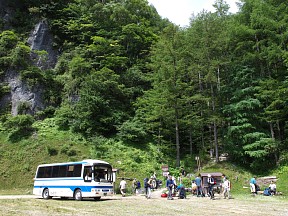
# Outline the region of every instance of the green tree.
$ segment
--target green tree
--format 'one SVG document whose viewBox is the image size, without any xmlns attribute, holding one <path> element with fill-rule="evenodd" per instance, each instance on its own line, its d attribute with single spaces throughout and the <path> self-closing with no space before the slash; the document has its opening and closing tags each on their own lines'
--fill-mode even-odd
<svg viewBox="0 0 288 216">
<path fill-rule="evenodd" d="M 167 131 L 174 131 L 175 136 L 174 136 L 176 147 L 176 166 L 180 167 L 180 120 L 182 115 L 183 107 L 182 97 L 186 84 L 184 81 L 185 77 L 185 69 L 183 61 L 181 47 L 182 49 L 183 37 L 183 33 L 175 26 L 171 25 L 165 29 L 161 38 L 154 48 L 152 58 L 151 67 L 153 71 L 152 82 L 152 89 L 145 93 L 144 98 L 139 100 L 139 105 L 144 106 L 139 110 L 143 111 L 140 113 L 146 115 L 145 120 L 152 123 L 157 120 L 158 132 L 158 138 L 163 126 L 169 130 Z M 163 134 L 163 136 L 167 135 L 169 134 Z"/>
<path fill-rule="evenodd" d="M 118 83 L 119 75 L 116 74 L 111 70 L 104 68 L 99 71 L 94 71 L 91 75 L 86 77 L 84 81 L 81 84 L 81 88 L 79 94 L 79 100 L 72 106 L 75 119 L 72 119 L 72 129 L 77 132 L 81 132 L 83 134 L 87 136 L 93 136 L 93 134 L 102 134 L 108 136 L 112 135 L 116 133 L 116 126 L 120 125 L 127 117 L 127 115 L 124 104 L 126 99 L 123 90 L 124 86 Z"/>
<path fill-rule="evenodd" d="M 191 83 L 194 87 L 188 95 L 191 97 L 198 95 L 198 97 L 193 97 L 200 99 L 200 94 L 202 103 L 198 108 L 202 121 L 201 125 L 203 126 L 202 132 L 205 133 L 204 127 L 208 128 L 209 132 L 212 136 L 207 141 L 211 143 L 210 147 L 215 153 L 216 161 L 218 161 L 219 155 L 219 138 L 218 129 L 221 125 L 223 121 L 221 111 L 223 92 L 222 88 L 225 84 L 227 75 L 227 66 L 229 63 L 230 59 L 228 51 L 229 31 L 226 29 L 229 29 L 230 20 L 228 16 L 228 10 L 229 6 L 223 1 L 216 1 L 214 5 L 216 9 L 216 13 L 207 12 L 203 12 L 192 19 L 187 35 L 187 45 L 188 49 L 186 58 L 189 66 Z M 205 149 L 204 141 L 202 139 L 202 148 Z M 202 133 L 201 137 L 205 137 Z"/>
<path fill-rule="evenodd" d="M 235 24 L 232 28 L 231 46 L 234 51 L 235 62 L 249 69 L 249 74 L 240 73 L 243 77 L 247 76 L 255 81 L 242 90 L 254 90 L 250 94 L 250 102 L 254 101 L 258 108 L 252 110 L 249 114 L 246 110 L 245 118 L 246 126 L 250 125 L 251 130 L 247 134 L 243 134 L 244 140 L 243 150 L 250 157 L 247 161 L 251 162 L 251 166 L 255 168 L 255 165 L 263 164 L 263 161 L 274 158 L 276 165 L 279 157 L 279 149 L 284 145 L 280 143 L 283 139 L 280 134 L 283 134 L 285 126 L 285 111 L 283 112 L 281 107 L 286 101 L 285 97 L 279 96 L 279 92 L 283 92 L 286 80 L 287 72 L 285 61 L 285 57 L 286 49 L 283 45 L 288 41 L 283 35 L 287 30 L 287 25 L 285 21 L 287 10 L 287 3 L 276 1 L 254 1 L 246 0 L 241 8 L 241 13 L 235 16 Z M 239 77 L 235 70 L 232 76 Z M 251 103 L 247 103 L 246 107 L 253 107 Z M 275 131 L 279 134 L 275 137 Z M 239 126 L 244 123 L 238 123 Z"/>
</svg>

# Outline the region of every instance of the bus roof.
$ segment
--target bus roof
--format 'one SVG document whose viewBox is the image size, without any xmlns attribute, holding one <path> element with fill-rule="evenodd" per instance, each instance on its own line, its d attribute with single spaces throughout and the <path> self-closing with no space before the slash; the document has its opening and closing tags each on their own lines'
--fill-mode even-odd
<svg viewBox="0 0 288 216">
<path fill-rule="evenodd" d="M 45 164 L 40 164 L 39 167 L 44 166 L 50 166 L 63 165 L 67 165 L 82 164 L 92 165 L 95 164 L 105 164 L 109 165 L 109 163 L 105 161 L 99 160 L 90 159 L 86 159 L 82 161 L 70 162 L 59 163 Z"/>
</svg>

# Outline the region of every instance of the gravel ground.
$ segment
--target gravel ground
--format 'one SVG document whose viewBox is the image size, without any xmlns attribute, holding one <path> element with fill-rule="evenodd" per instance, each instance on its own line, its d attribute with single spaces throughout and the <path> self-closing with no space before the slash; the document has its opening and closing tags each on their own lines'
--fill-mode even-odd
<svg viewBox="0 0 288 216">
<path fill-rule="evenodd" d="M 236 196 L 229 200 L 225 199 L 220 195 L 215 195 L 215 200 L 211 200 L 207 197 L 202 198 L 188 195 L 186 199 L 179 199 L 169 200 L 160 197 L 161 191 L 153 191 L 151 199 L 147 199 L 142 195 L 122 197 L 118 195 L 103 198 L 99 201 L 89 200 L 89 199 L 81 201 L 53 199 L 47 200 L 31 195 L 14 195 L 0 196 L 0 215 L 6 216 L 15 215 L 20 216 L 29 215 L 33 216 L 39 215 L 48 216 L 53 215 L 57 216 L 72 215 L 101 215 L 132 216 L 137 215 L 141 216 L 152 215 L 174 216 L 189 215 L 206 215 L 221 216 L 225 215 L 258 216 L 258 215 L 265 216 L 288 216 L 288 201 L 279 197 L 267 197 L 260 195 L 253 197 L 248 194 L 245 196 Z"/>
</svg>

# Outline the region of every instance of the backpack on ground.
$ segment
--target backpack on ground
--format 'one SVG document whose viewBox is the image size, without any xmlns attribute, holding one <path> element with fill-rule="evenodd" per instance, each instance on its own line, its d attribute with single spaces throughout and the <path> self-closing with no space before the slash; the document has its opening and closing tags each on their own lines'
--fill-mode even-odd
<svg viewBox="0 0 288 216">
<path fill-rule="evenodd" d="M 263 192 L 263 195 L 268 196 L 272 195 L 271 194 L 271 193 L 269 188 L 265 188 Z"/>
<path fill-rule="evenodd" d="M 186 192 L 184 187 L 181 187 L 179 191 L 179 199 L 186 199 Z"/>
</svg>

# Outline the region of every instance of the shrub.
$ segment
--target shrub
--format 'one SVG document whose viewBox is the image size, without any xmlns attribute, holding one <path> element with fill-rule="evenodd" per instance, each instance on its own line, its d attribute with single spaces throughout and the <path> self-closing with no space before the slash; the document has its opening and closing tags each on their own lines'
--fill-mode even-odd
<svg viewBox="0 0 288 216">
<path fill-rule="evenodd" d="M 35 114 L 35 118 L 39 120 L 42 120 L 46 118 L 51 118 L 53 117 L 55 112 L 55 108 L 51 106 L 48 107 L 41 111 L 39 111 Z"/>
<path fill-rule="evenodd" d="M 31 109 L 31 104 L 29 102 L 25 101 L 21 102 L 20 101 L 17 108 L 17 112 L 20 114 L 25 114 L 29 113 L 29 112 Z"/>
<path fill-rule="evenodd" d="M 22 138 L 26 138 L 30 136 L 33 133 L 34 129 L 32 126 L 32 125 L 34 122 L 34 118 L 30 115 L 22 115 L 12 116 L 8 115 L 3 124 L 4 128 L 9 132 L 8 136 L 8 140 L 14 142 L 16 142 L 22 139 Z"/>
<path fill-rule="evenodd" d="M 118 135 L 121 139 L 125 141 L 136 142 L 144 142 L 147 136 L 147 132 L 146 134 L 144 127 L 143 129 L 143 123 L 136 119 L 132 119 L 134 120 L 129 120 L 123 123 L 118 129 L 119 130 Z"/>
<path fill-rule="evenodd" d="M 60 151 L 61 154 L 66 154 L 68 156 L 75 156 L 77 155 L 77 151 L 76 150 L 71 148 L 72 146 L 72 144 L 67 144 L 63 145 L 63 146 Z"/>
<path fill-rule="evenodd" d="M 58 150 L 57 149 L 53 147 L 47 146 L 46 148 L 48 155 L 53 156 L 57 155 L 58 154 Z"/>
<path fill-rule="evenodd" d="M 190 188 L 191 186 L 191 179 L 186 177 L 183 177 L 182 179 L 182 183 L 186 188 Z"/>
</svg>

